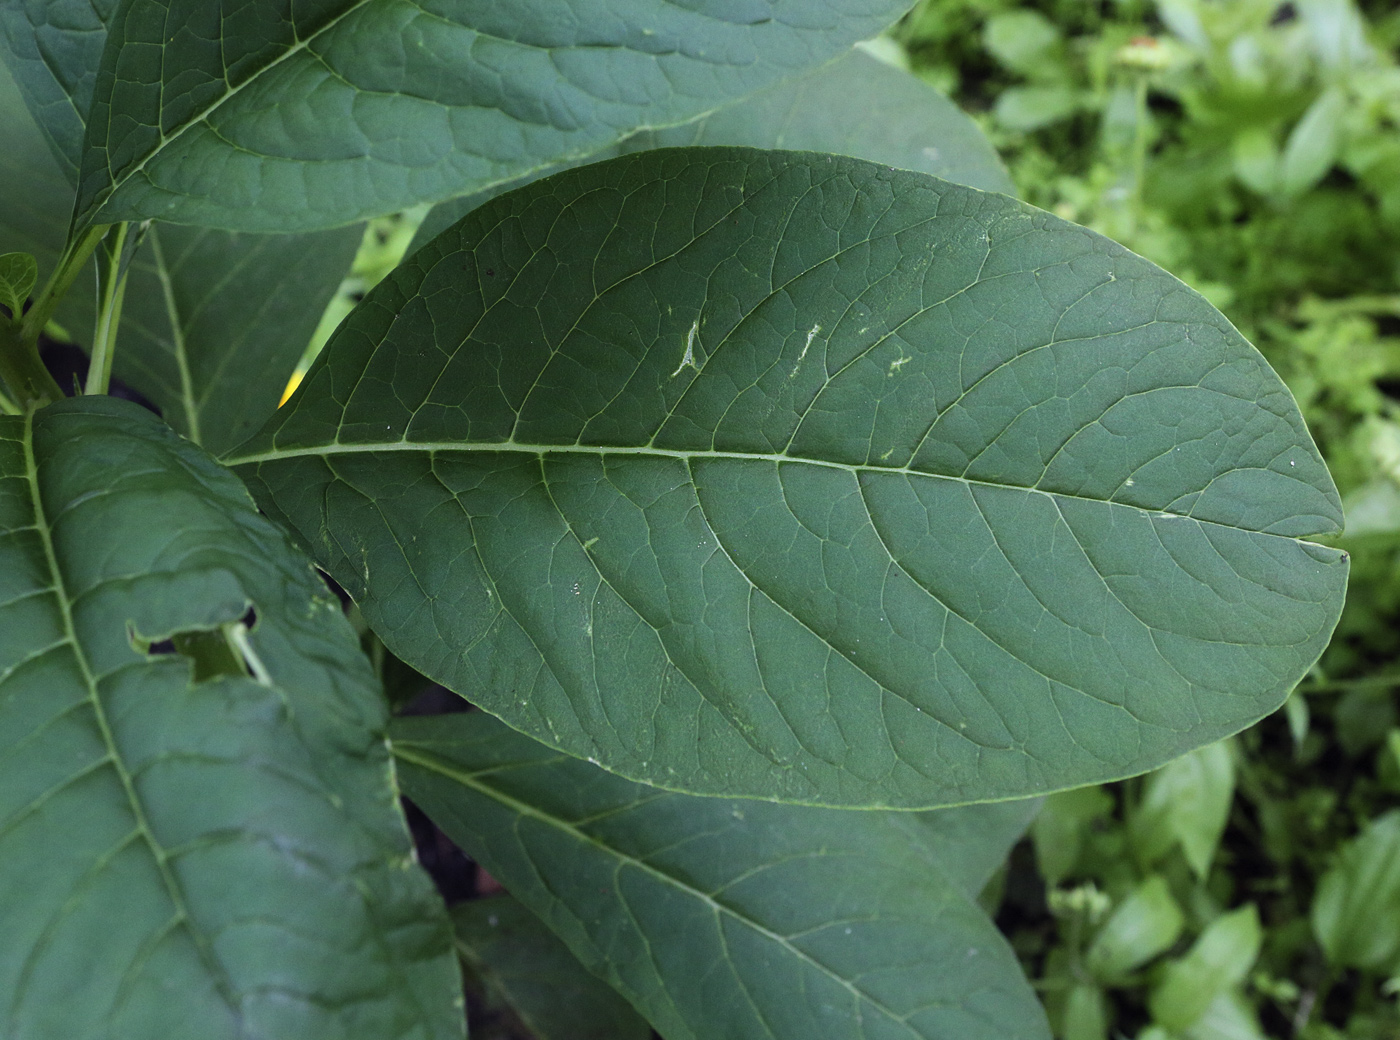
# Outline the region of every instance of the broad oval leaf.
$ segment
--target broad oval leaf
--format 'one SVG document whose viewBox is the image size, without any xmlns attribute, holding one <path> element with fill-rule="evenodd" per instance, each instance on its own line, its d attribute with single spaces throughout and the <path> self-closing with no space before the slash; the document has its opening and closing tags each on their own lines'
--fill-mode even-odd
<svg viewBox="0 0 1400 1040">
<path fill-rule="evenodd" d="M 311 231 L 478 190 L 565 159 L 589 155 L 641 128 L 679 123 L 834 57 L 859 40 L 877 35 L 909 7 L 909 0 L 631 0 L 623 5 L 603 0 L 320 0 L 288 6 L 283 0 L 249 0 L 233 9 L 203 0 L 125 0 L 111 21 L 86 138 L 76 225 L 152 218 L 249 231 Z"/>
<path fill-rule="evenodd" d="M 1015 195 L 1014 187 L 996 151 L 974 121 L 943 94 L 913 74 L 893 67 L 858 48 L 823 67 L 767 88 L 690 123 L 661 130 L 640 131 L 596 158 L 663 147 L 740 146 L 838 153 L 932 175 L 985 190 Z M 559 166 L 513 183 L 446 202 L 432 209 L 419 228 L 410 251 L 422 245 L 492 197 L 564 168 Z"/>
<path fill-rule="evenodd" d="M 1050 1037 L 1043 1013 L 1008 944 L 947 868 L 961 850 L 937 843 L 937 831 L 908 813 L 859 813 L 679 795 L 630 782 L 538 744 L 477 713 L 397 720 L 392 739 L 406 793 L 467 851 L 558 933 L 585 965 L 609 981 L 670 1040 L 1025 1040 Z M 977 806 L 988 829 L 999 830 L 1011 817 Z"/>
<path fill-rule="evenodd" d="M 154 1037 L 461 1038 L 460 989 L 445 912 L 411 855 L 384 736 L 386 709 L 353 631 L 304 558 L 254 508 L 235 478 L 139 407 L 105 397 L 63 401 L 31 417 L 0 417 L 0 885 L 0 1029 L 6 1036 L 149 1040 Z M 184 656 L 147 656 L 145 645 L 167 638 L 191 649 L 195 670 Z M 257 615 L 250 630 L 241 623 L 250 607 Z"/>
<path fill-rule="evenodd" d="M 662 788 L 849 806 L 931 806 L 1015 797 L 1133 774 L 1240 729 L 1276 707 L 1325 646 L 1344 596 L 1346 554 L 1301 540 L 1340 526 L 1338 496 L 1289 394 L 1260 356 L 1206 301 L 1151 264 L 1087 230 L 1006 198 L 847 158 L 734 148 L 645 152 L 561 174 L 493 200 L 413 256 L 345 322 L 299 393 L 232 461 L 348 591 L 395 655 L 540 740 Z"/>
</svg>

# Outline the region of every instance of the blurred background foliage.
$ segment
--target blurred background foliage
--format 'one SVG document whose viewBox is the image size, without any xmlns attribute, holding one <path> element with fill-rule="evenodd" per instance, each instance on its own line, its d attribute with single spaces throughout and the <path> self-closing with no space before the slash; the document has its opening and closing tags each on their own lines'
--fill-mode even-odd
<svg viewBox="0 0 1400 1040">
<path fill-rule="evenodd" d="M 1042 991 L 1058 1036 L 1071 1040 L 1247 1040 L 1264 1037 L 1400 1039 L 1400 659 L 1400 38 L 1400 6 L 1392 0 L 923 0 L 894 34 L 910 67 L 977 116 L 1007 161 L 1023 199 L 1122 241 L 1203 292 L 1263 351 L 1297 397 L 1345 497 L 1353 575 L 1348 605 L 1334 644 L 1281 713 L 1248 732 L 1133 781 L 1053 796 L 1001 876 L 984 895 Z"/>
</svg>

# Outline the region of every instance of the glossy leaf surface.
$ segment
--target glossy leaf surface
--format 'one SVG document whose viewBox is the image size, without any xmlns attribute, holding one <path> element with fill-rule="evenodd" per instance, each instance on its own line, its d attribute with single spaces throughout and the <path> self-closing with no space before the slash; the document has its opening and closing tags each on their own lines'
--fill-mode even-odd
<svg viewBox="0 0 1400 1040">
<path fill-rule="evenodd" d="M 445 0 L 320 0 L 289 6 L 280 0 L 249 0 L 232 10 L 200 0 L 127 0 L 114 16 L 96 87 L 79 196 L 79 225 L 151 218 L 249 231 L 302 231 L 333 226 L 478 190 L 565 159 L 590 155 L 640 128 L 676 124 L 835 57 L 857 41 L 878 34 L 909 7 L 906 0 L 696 0 L 682 5 L 668 0 Z"/>
<path fill-rule="evenodd" d="M 398 656 L 540 740 L 661 787 L 825 804 L 931 806 L 1019 796 L 1138 772 L 1243 727 L 1277 706 L 1324 646 L 1341 606 L 1346 556 L 1298 539 L 1340 525 L 1338 497 L 1288 392 L 1256 352 L 1196 293 L 1118 245 L 1010 199 L 855 160 L 796 153 L 687 149 L 637 154 L 558 175 L 492 201 L 412 257 L 343 324 L 296 397 L 236 457 L 265 507 L 288 521 Z"/>
<path fill-rule="evenodd" d="M 1008 945 L 944 867 L 959 851 L 909 827 L 909 814 L 848 812 L 670 794 L 637 784 L 551 750 L 478 713 L 398 720 L 392 733 L 405 793 L 565 940 L 582 962 L 614 985 L 670 1040 L 957 1038 L 967 1040 L 1049 1037 L 1043 1014 Z"/>
<path fill-rule="evenodd" d="M 994 148 L 973 121 L 944 95 L 913 74 L 888 65 L 860 49 L 802 76 L 786 80 L 690 123 L 662 130 L 641 131 L 593 159 L 663 147 L 706 146 L 742 146 L 836 153 L 921 172 L 985 190 L 1014 195 L 1014 187 Z M 519 187 L 534 177 L 435 206 L 418 230 L 413 248 L 421 246 L 462 217 L 509 187 Z"/>
<path fill-rule="evenodd" d="M 153 1037 L 445 1038 L 462 1036 L 456 969 L 442 905 L 413 861 L 384 738 L 385 703 L 339 605 L 280 531 L 259 517 L 235 478 L 139 407 L 101 397 L 64 401 L 27 418 L 0 418 L 0 889 L 13 896 L 0 901 L 0 1029 L 8 1036 L 149 1040 Z M 169 638 L 194 656 L 147 655 L 148 646 Z"/>
<path fill-rule="evenodd" d="M 275 411 L 284 387 L 304 352 L 323 310 L 353 261 L 362 234 L 360 225 L 307 235 L 250 235 L 168 225 L 153 226 L 133 263 L 115 369 L 118 376 L 147 395 L 176 430 L 217 454 L 248 438 Z"/>
<path fill-rule="evenodd" d="M 462 903 L 451 910 L 458 951 L 469 969 L 490 991 L 489 999 L 505 1002 L 517 1014 L 535 1040 L 651 1040 L 651 1028 L 615 990 L 586 970 L 565 944 L 519 901 L 504 895 Z"/>
</svg>

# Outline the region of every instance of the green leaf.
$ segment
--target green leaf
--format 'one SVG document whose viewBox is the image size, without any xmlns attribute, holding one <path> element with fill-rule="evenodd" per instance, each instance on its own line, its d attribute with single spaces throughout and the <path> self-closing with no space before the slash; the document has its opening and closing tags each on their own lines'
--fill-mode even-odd
<svg viewBox="0 0 1400 1040">
<path fill-rule="evenodd" d="M 570 164 L 553 167 L 514 182 L 448 201 L 434 208 L 420 226 L 410 248 L 411 253 L 471 211 L 500 194 L 566 168 L 614 156 L 663 147 L 736 146 L 805 150 L 843 154 L 895 167 L 919 171 L 984 190 L 1015 194 L 1014 187 L 997 153 L 978 126 L 949 99 L 917 77 L 858 49 L 805 75 L 786 80 L 692 122 L 663 130 L 638 132 L 615 147 Z M 879 119 L 869 118 L 872 111 L 879 111 Z"/>
<path fill-rule="evenodd" d="M 1052 889 L 1074 873 L 1089 833 L 1095 822 L 1113 812 L 1114 800 L 1106 790 L 1097 786 L 1088 786 L 1058 793 L 1047 798 L 1043 809 L 1035 819 L 1032 830 L 1037 866 L 1048 887 Z"/>
<path fill-rule="evenodd" d="M 150 397 L 175 429 L 215 454 L 246 440 L 275 410 L 283 390 L 307 346 L 321 314 L 353 261 L 363 230 L 356 226 L 307 235 L 252 235 L 161 225 L 152 228 L 133 262 L 115 368 L 117 376 Z"/>
<path fill-rule="evenodd" d="M 281 532 L 258 516 L 236 478 L 139 407 L 107 397 L 66 400 L 28 418 L 0 417 L 0 889 L 12 895 L 0 903 L 0 1021 L 7 1036 L 149 1040 L 153 1037 L 446 1038 L 463 1035 L 458 987 L 445 914 L 426 877 L 414 866 L 384 738 L 385 704 L 339 606 Z M 184 656 L 145 653 L 157 641 L 196 633 L 219 634 L 237 654 L 244 674 L 199 680 Z"/>
<path fill-rule="evenodd" d="M 997 14 L 987 20 L 983 33 L 985 45 L 998 61 L 1008 69 L 1033 77 L 1052 78 L 1065 73 L 1063 64 L 1056 60 L 1056 51 L 1062 39 L 1060 30 L 1038 10 L 1013 10 Z"/>
<path fill-rule="evenodd" d="M 535 1040 L 651 1040 L 651 1028 L 618 993 L 586 970 L 561 940 L 515 898 L 502 896 L 465 902 L 452 909 L 458 951 L 475 974 L 518 1015 Z"/>
<path fill-rule="evenodd" d="M 1140 863 L 1146 866 L 1154 865 L 1178 842 L 1187 861 L 1199 879 L 1206 877 L 1228 820 L 1235 788 L 1234 752 L 1231 742 L 1219 742 L 1198 749 L 1166 765 L 1146 778 L 1142 798 L 1132 813 L 1129 822 L 1133 853 Z"/>
<path fill-rule="evenodd" d="M 1185 956 L 1168 964 L 1150 995 L 1149 1004 L 1154 1020 L 1175 1032 L 1187 1030 L 1203 1018 L 1216 998 L 1244 981 L 1258 956 L 1262 940 L 1262 930 L 1257 910 L 1252 903 L 1213 920 Z"/>
<path fill-rule="evenodd" d="M 1341 144 L 1341 137 L 1345 114 L 1350 103 L 1341 87 L 1332 86 L 1322 92 L 1291 131 L 1279 161 L 1277 190 L 1287 196 L 1297 195 L 1315 186 L 1335 163 Z"/>
<path fill-rule="evenodd" d="M 1065 1040 L 1109 1040 L 1109 1015 L 1105 995 L 1101 988 L 1091 982 L 1082 982 L 1075 985 L 1066 999 L 1063 1027 L 1059 1035 Z"/>
<path fill-rule="evenodd" d="M 98 78 L 83 164 L 76 225 L 154 218 L 237 230 L 294 232 L 330 227 L 486 188 L 559 161 L 591 154 L 642 128 L 677 124 L 837 56 L 859 40 L 878 34 L 908 8 L 908 0 L 690 0 L 628 0 L 534 0 L 507 4 L 443 0 L 426 7 L 403 0 L 326 0 L 290 7 L 282 0 L 249 0 L 229 15 L 206 0 L 125 0 L 114 18 Z"/>
<path fill-rule="evenodd" d="M 85 130 L 85 123 L 107 34 L 106 29 L 119 0 L 8 0 L 0 6 L 0 57 L 4 57 L 15 77 L 28 108 L 32 112 L 70 189 L 77 184 Z"/>
<path fill-rule="evenodd" d="M 458 843 L 559 934 L 581 961 L 623 993 L 668 1040 L 930 1038 L 1006 1040 L 1049 1036 L 1041 1010 L 1004 939 L 943 867 L 960 852 L 908 827 L 908 814 L 855 813 L 671 794 L 633 783 L 533 742 L 480 712 L 395 721 L 392 736 L 405 793 Z"/>
<path fill-rule="evenodd" d="M 8 309 L 14 319 L 22 317 L 25 304 L 37 280 L 37 262 L 31 254 L 20 252 L 0 253 L 0 305 Z"/>
<path fill-rule="evenodd" d="M 1339 526 L 1338 496 L 1283 384 L 1222 316 L 1174 278 L 1093 233 L 1006 198 L 847 158 L 733 149 L 651 151 L 564 173 L 495 199 L 409 259 L 347 318 L 296 396 L 233 458 L 268 512 L 287 521 L 397 656 L 543 742 L 665 788 L 839 805 L 925 807 L 1015 797 L 1133 774 L 1237 730 L 1276 708 L 1325 645 L 1343 598 L 1345 554 L 1297 539 Z"/>
<path fill-rule="evenodd" d="M 1369 971 L 1395 973 L 1400 970 L 1400 810 L 1392 810 L 1372 821 L 1362 835 L 1343 846 L 1336 864 L 1322 877 L 1310 912 L 1313 929 L 1330 963 L 1339 968 L 1358 968 Z"/>
<path fill-rule="evenodd" d="M 948 808 L 934 812 L 904 815 L 893 819 L 905 822 L 918 833 L 910 839 L 926 845 L 942 860 L 945 873 L 971 898 L 976 899 L 996 872 L 1005 862 L 1013 846 L 1019 841 L 1042 806 L 1042 799 L 1025 800 Z M 945 858 L 939 850 L 952 850 Z"/>
<path fill-rule="evenodd" d="M 1170 948 L 1180 935 L 1185 920 L 1162 876 L 1154 875 L 1140 883 L 1115 910 L 1096 935 L 1086 954 L 1086 966 L 1097 979 L 1106 982 L 1115 982 Z"/>
</svg>

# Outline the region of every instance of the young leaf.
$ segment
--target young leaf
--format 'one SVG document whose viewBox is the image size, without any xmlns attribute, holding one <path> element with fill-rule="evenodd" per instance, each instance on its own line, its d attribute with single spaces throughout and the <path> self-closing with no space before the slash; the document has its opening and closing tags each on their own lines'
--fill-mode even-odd
<svg viewBox="0 0 1400 1040">
<path fill-rule="evenodd" d="M 1358 968 L 1375 972 L 1400 973 L 1400 811 L 1390 811 L 1370 823 L 1365 832 L 1342 848 L 1338 861 L 1321 879 L 1311 911 L 1312 927 L 1330 963 L 1340 968 Z"/>
<path fill-rule="evenodd" d="M 22 316 L 25 303 L 37 280 L 37 262 L 31 254 L 20 252 L 0 253 L 0 306 L 8 310 L 13 318 L 17 319 Z"/>
<path fill-rule="evenodd" d="M 865 1040 L 1049 1038 L 1043 1014 L 1004 939 L 943 867 L 959 850 L 912 838 L 904 814 L 856 813 L 670 794 L 631 782 L 531 741 L 481 712 L 398 720 L 392 739 L 405 792 L 458 843 L 558 933 L 585 965 L 619 989 L 669 1040 L 716 1040 L 733 1037 L 773 1040 Z"/>
<path fill-rule="evenodd" d="M 1168 964 L 1151 993 L 1149 1004 L 1154 1020 L 1176 1033 L 1184 1032 L 1202 1019 L 1218 996 L 1243 982 L 1258 956 L 1262 940 L 1262 930 L 1257 910 L 1252 903 L 1213 920 L 1185 956 Z"/>
<path fill-rule="evenodd" d="M 520 902 L 506 895 L 462 903 L 451 911 L 458 951 L 472 971 L 521 1018 L 534 1040 L 650 1040 L 651 1028 L 618 993 L 586 970 L 565 944 Z"/>
<path fill-rule="evenodd" d="M 290 6 L 282 0 L 248 0 L 231 13 L 207 0 L 126 0 L 114 15 L 97 82 L 80 184 L 77 225 L 152 218 L 239 230 L 295 232 L 330 227 L 489 187 L 558 161 L 594 153 L 638 129 L 678 123 L 828 60 L 885 28 L 909 7 L 907 0 L 698 0 L 631 0 L 624 4 L 522 0 L 510 3 L 446 0 L 425 8 L 402 0 L 330 0 Z"/>
<path fill-rule="evenodd" d="M 101 396 L 64 401 L 28 417 L 0 417 L 0 889 L 12 895 L 0 902 L 0 1025 L 7 1036 L 149 1040 L 154 1037 L 446 1038 L 462 1036 L 458 980 L 445 914 L 425 875 L 414 866 L 384 739 L 385 706 L 340 606 L 281 532 L 258 516 L 236 478 L 139 407 Z M 200 632 L 221 634 L 238 665 L 196 674 L 185 656 L 145 653 L 157 641 Z"/>
<path fill-rule="evenodd" d="M 147 395 L 175 429 L 215 454 L 244 441 L 275 411 L 284 387 L 304 352 L 323 310 L 351 265 L 361 238 L 360 225 L 307 235 L 248 235 L 166 225 L 153 226 L 134 261 L 115 368 L 118 376 Z"/>
<path fill-rule="evenodd" d="M 15 76 L 28 108 L 41 129 L 69 187 L 77 185 L 87 115 L 106 37 L 106 27 L 119 0 L 25 0 L 0 3 L 0 54 Z"/>
<path fill-rule="evenodd" d="M 985 190 L 1015 195 L 1015 188 L 994 148 L 975 123 L 948 98 L 917 77 L 858 49 L 805 75 L 786 80 L 692 122 L 667 129 L 638 132 L 615 147 L 570 165 L 661 147 L 738 146 L 830 152 L 926 173 Z M 561 164 L 507 185 L 451 200 L 434 208 L 419 227 L 410 253 L 492 197 L 568 167 Z M 869 118 L 871 111 L 879 111 L 879 119 Z"/>
<path fill-rule="evenodd" d="M 1233 749 L 1230 742 L 1223 741 L 1197 749 L 1154 772 L 1146 779 L 1142 798 L 1131 814 L 1129 824 L 1134 856 L 1145 866 L 1155 865 L 1177 842 L 1194 873 L 1202 880 L 1207 875 L 1227 823 L 1234 793 L 1235 779 Z"/>
<path fill-rule="evenodd" d="M 1086 966 L 1097 979 L 1108 983 L 1116 980 L 1146 963 L 1172 946 L 1180 934 L 1184 924 L 1184 918 L 1164 879 L 1154 874 L 1142 882 L 1114 911 L 1097 934 L 1086 955 Z"/>
<path fill-rule="evenodd" d="M 1133 774 L 1237 730 L 1277 707 L 1325 645 L 1343 599 L 1346 555 L 1300 539 L 1340 526 L 1338 497 L 1288 392 L 1254 349 L 1196 293 L 1118 245 L 1010 199 L 847 158 L 738 149 L 681 149 L 642 153 L 559 174 L 491 201 L 405 262 L 342 326 L 295 398 L 233 459 L 267 510 L 288 522 L 398 657 L 546 743 L 668 789 L 840 805 L 925 807 L 1020 796 Z"/>
</svg>

